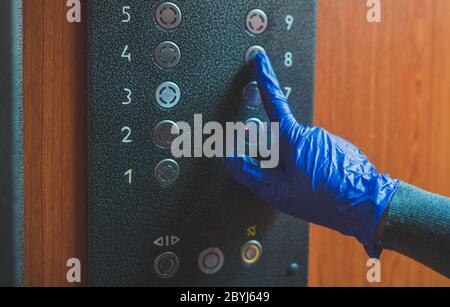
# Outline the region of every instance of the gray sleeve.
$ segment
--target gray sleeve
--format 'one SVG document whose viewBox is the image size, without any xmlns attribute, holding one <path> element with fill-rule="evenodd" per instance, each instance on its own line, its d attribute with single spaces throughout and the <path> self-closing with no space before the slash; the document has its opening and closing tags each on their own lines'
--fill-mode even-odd
<svg viewBox="0 0 450 307">
<path fill-rule="evenodd" d="M 392 198 L 387 214 L 384 230 L 381 241 L 383 248 L 395 251 L 407 256 L 421 263 L 450 278 L 450 199 L 430 193 L 405 183 L 401 182 L 397 191 Z"/>
</svg>

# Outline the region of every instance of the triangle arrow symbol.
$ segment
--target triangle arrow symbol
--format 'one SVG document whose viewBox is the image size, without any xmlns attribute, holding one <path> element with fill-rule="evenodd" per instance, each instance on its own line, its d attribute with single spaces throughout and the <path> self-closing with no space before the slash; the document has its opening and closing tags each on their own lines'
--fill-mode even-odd
<svg viewBox="0 0 450 307">
<path fill-rule="evenodd" d="M 171 245 L 173 246 L 177 244 L 180 240 L 181 239 L 175 236 L 171 236 Z"/>
<path fill-rule="evenodd" d="M 156 239 L 153 243 L 158 246 L 163 247 L 164 245 L 163 237 L 159 237 L 161 238 Z"/>
</svg>

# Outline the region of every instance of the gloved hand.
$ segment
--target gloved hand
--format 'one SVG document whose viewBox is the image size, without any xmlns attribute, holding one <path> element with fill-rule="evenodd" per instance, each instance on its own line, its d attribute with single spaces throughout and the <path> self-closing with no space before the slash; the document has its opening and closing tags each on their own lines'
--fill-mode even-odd
<svg viewBox="0 0 450 307">
<path fill-rule="evenodd" d="M 343 234 L 356 237 L 364 246 L 369 257 L 378 258 L 381 253 L 381 248 L 375 234 L 379 223 L 390 201 L 398 186 L 398 180 L 391 179 L 388 174 L 379 174 L 376 168 L 360 150 L 350 143 L 318 127 L 307 127 L 297 122 L 292 113 L 269 60 L 263 51 L 256 55 L 253 65 L 266 112 L 271 122 L 280 122 L 279 148 L 280 152 L 280 163 L 277 169 L 262 169 L 258 160 L 248 157 L 227 158 L 229 168 L 234 178 L 270 204 L 285 213 L 304 220 L 336 230 Z"/>
</svg>

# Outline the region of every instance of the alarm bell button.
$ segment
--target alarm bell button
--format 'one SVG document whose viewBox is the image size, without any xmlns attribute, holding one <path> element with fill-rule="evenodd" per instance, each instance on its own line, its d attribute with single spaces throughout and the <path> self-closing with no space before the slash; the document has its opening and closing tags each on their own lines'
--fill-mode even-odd
<svg viewBox="0 0 450 307">
<path fill-rule="evenodd" d="M 244 264 L 248 266 L 250 266 L 256 264 L 260 259 L 262 255 L 262 245 L 257 241 L 252 240 L 244 244 L 241 249 L 241 258 Z"/>
</svg>

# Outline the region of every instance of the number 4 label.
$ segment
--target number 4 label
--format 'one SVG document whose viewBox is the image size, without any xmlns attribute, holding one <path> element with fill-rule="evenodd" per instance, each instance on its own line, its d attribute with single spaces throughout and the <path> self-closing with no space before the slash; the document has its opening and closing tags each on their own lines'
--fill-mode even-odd
<svg viewBox="0 0 450 307">
<path fill-rule="evenodd" d="M 129 47 L 127 44 L 124 48 L 124 49 L 121 56 L 123 58 L 125 58 L 129 61 L 127 62 L 131 62 L 131 52 L 129 51 Z"/>
</svg>

